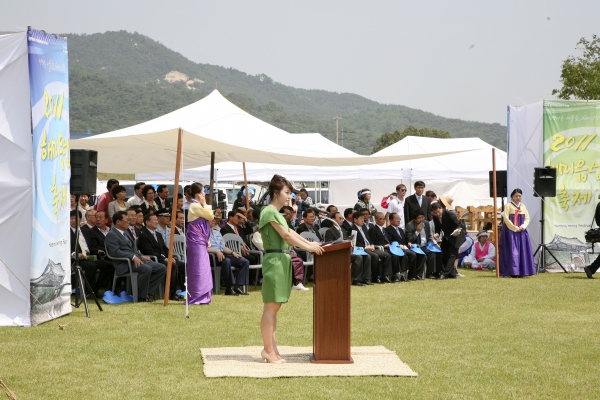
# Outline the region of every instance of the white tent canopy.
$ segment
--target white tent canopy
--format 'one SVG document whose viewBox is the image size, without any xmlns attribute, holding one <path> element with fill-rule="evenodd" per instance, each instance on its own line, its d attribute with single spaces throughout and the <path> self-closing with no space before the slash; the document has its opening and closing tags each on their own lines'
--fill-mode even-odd
<svg viewBox="0 0 600 400">
<path fill-rule="evenodd" d="M 127 128 L 71 142 L 71 148 L 95 150 L 99 152 L 98 163 L 98 171 L 110 173 L 132 173 L 166 171 L 173 170 L 175 162 L 179 128 L 183 130 L 183 145 L 182 162 L 184 168 L 192 168 L 210 165 L 211 152 L 215 152 L 218 161 L 233 161 L 278 164 L 323 166 L 346 166 L 372 164 L 451 153 L 445 149 L 436 154 L 421 154 L 417 152 L 387 156 L 362 156 L 358 155 L 332 156 L 329 148 L 320 146 L 305 148 L 303 144 L 296 141 L 293 135 L 256 118 L 231 103 L 216 90 L 208 96 L 192 104 L 152 120 Z"/>
</svg>

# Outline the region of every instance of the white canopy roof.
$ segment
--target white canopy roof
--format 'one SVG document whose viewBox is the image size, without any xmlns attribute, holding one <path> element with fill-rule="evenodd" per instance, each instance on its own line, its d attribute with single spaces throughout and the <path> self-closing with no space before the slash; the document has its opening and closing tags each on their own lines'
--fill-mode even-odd
<svg viewBox="0 0 600 400">
<path fill-rule="evenodd" d="M 478 138 L 443 139 L 416 137 L 407 137 L 376 154 L 383 153 L 387 157 L 402 154 L 411 154 L 434 155 L 446 149 L 457 153 L 439 156 L 371 165 L 336 167 L 323 167 L 252 163 L 246 163 L 247 178 L 251 181 L 269 181 L 275 172 L 291 180 L 298 181 L 330 181 L 356 179 L 365 180 L 385 179 L 440 180 L 451 180 L 488 179 L 488 171 L 492 169 L 491 156 L 492 146 Z M 313 146 L 318 144 L 329 147 L 333 155 L 344 155 L 352 152 L 339 146 L 318 134 L 294 134 L 294 142 L 307 144 Z M 240 181 L 244 179 L 241 164 L 236 162 L 222 162 L 214 165 L 217 172 L 216 178 L 220 181 Z M 187 180 L 207 181 L 210 175 L 210 167 L 183 170 L 182 176 Z M 141 173 L 136 175 L 137 180 L 173 180 L 174 171 L 158 173 Z M 498 170 L 506 170 L 506 152 L 496 149 L 496 165 Z"/>
<path fill-rule="evenodd" d="M 183 133 L 183 168 L 192 168 L 210 165 L 210 153 L 215 151 L 217 161 L 231 161 L 278 164 L 322 166 L 345 166 L 373 164 L 393 161 L 413 159 L 450 153 L 444 149 L 437 153 L 423 154 L 416 152 L 386 156 L 332 155 L 328 146 L 317 146 L 306 148 L 293 135 L 256 118 L 231 103 L 216 90 L 207 97 L 187 106 L 152 120 L 127 128 L 71 142 L 71 148 L 95 150 L 99 152 L 98 163 L 98 171 L 112 173 L 133 173 L 166 171 L 173 170 L 176 158 L 178 130 L 181 126 Z"/>
</svg>

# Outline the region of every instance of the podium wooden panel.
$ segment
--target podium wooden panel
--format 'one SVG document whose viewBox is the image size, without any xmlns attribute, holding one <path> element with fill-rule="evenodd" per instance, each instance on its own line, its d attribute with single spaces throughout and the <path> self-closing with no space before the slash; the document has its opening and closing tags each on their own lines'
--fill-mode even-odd
<svg viewBox="0 0 600 400">
<path fill-rule="evenodd" d="M 353 363 L 350 351 L 350 301 L 351 281 L 350 252 L 351 244 L 349 240 L 341 243 L 324 247 L 323 255 L 315 255 L 314 264 L 313 315 L 313 353 L 310 358 L 312 363 L 337 364 Z"/>
</svg>

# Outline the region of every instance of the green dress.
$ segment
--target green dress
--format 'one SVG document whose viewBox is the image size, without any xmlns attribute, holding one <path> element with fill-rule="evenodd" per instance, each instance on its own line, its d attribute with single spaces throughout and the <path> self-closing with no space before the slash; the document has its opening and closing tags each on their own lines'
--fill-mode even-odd
<svg viewBox="0 0 600 400">
<path fill-rule="evenodd" d="M 289 254 L 285 253 L 266 253 L 262 265 L 263 280 L 262 287 L 262 295 L 264 303 L 270 302 L 285 303 L 288 301 L 291 292 L 292 280 L 292 266 Z M 273 221 L 281 225 L 289 230 L 287 223 L 281 214 L 274 207 L 268 206 L 262 209 L 260 216 L 259 229 L 265 250 L 279 249 L 288 251 L 290 246 L 269 223 Z"/>
</svg>

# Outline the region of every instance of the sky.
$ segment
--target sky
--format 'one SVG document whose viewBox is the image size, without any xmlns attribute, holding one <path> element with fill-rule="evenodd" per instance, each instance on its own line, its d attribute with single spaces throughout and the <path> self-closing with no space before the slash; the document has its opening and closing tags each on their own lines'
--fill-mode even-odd
<svg viewBox="0 0 600 400">
<path fill-rule="evenodd" d="M 118 30 L 136 31 L 158 41 L 193 61 L 231 67 L 253 75 L 263 73 L 280 83 L 293 87 L 355 93 L 382 103 L 404 105 L 446 117 L 485 122 L 506 124 L 506 105 L 521 105 L 552 98 L 552 89 L 559 89 L 561 63 L 570 55 L 579 55 L 576 45 L 580 38 L 600 34 L 600 0 L 542 1 L 537 0 L 471 1 L 375 1 L 332 0 L 264 1 L 105 0 L 100 2 L 78 1 L 0 0 L 0 31 L 22 30 L 29 26 L 51 33 L 93 33 Z"/>
</svg>

